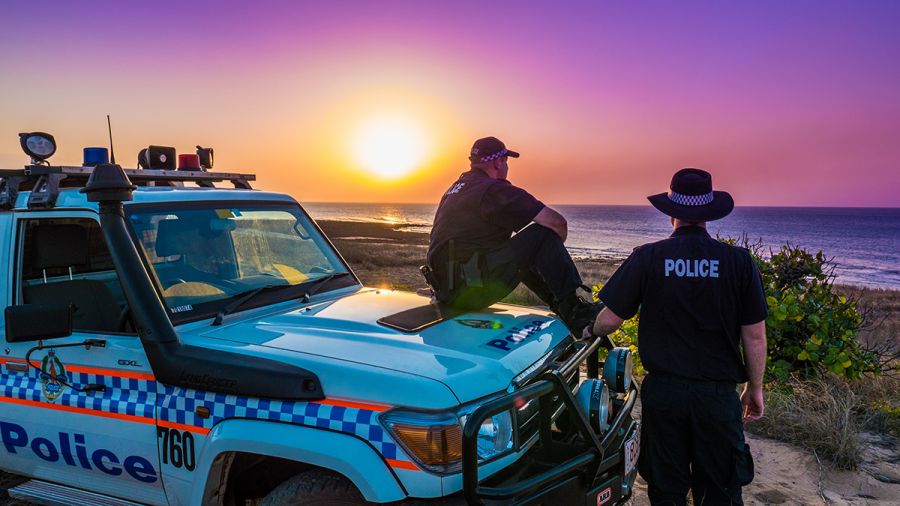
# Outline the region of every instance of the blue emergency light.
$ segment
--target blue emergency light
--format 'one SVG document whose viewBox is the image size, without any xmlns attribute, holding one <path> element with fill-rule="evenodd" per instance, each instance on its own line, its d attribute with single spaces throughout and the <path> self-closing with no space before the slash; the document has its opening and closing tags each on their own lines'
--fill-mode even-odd
<svg viewBox="0 0 900 506">
<path fill-rule="evenodd" d="M 103 147 L 88 147 L 84 148 L 83 163 L 83 167 L 94 167 L 101 164 L 105 164 L 109 163 L 109 153 L 107 148 Z"/>
</svg>

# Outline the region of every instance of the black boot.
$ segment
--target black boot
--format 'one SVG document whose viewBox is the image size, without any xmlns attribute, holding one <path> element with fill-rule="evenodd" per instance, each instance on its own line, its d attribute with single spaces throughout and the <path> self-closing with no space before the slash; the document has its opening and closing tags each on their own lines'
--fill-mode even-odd
<svg viewBox="0 0 900 506">
<path fill-rule="evenodd" d="M 585 327 L 592 324 L 601 310 L 606 306 L 601 302 L 594 302 L 586 300 L 580 296 L 576 292 L 567 297 L 558 304 L 555 311 L 576 338 L 580 338 Z M 585 286 L 580 288 L 584 288 L 589 291 Z"/>
</svg>

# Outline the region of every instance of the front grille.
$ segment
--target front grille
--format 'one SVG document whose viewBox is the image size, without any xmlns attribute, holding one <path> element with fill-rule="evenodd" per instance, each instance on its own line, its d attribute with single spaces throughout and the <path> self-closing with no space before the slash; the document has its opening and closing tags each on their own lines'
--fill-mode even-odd
<svg viewBox="0 0 900 506">
<path fill-rule="evenodd" d="M 517 449 L 526 448 L 536 441 L 540 427 L 540 419 L 539 414 L 540 404 L 539 399 L 533 399 L 516 410 Z M 560 416 L 564 409 L 564 404 L 562 399 L 555 395 L 552 405 L 553 419 L 555 421 Z M 579 376 L 576 369 L 566 381 L 571 391 L 574 391 L 578 384 Z"/>
</svg>

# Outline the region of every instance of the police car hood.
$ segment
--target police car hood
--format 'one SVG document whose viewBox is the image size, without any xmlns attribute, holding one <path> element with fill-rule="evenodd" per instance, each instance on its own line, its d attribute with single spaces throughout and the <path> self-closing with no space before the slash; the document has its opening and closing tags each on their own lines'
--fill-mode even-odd
<svg viewBox="0 0 900 506">
<path fill-rule="evenodd" d="M 411 293 L 380 290 L 363 290 L 352 295 L 288 311 L 238 320 L 203 332 L 205 336 L 329 358 L 408 373 L 432 379 L 446 384 L 462 403 L 507 389 L 513 379 L 563 341 L 570 331 L 563 324 L 544 311 L 524 307 L 498 304 L 484 310 L 463 314 L 412 333 L 405 333 L 376 323 L 380 318 L 426 304 L 429 300 Z"/>
</svg>

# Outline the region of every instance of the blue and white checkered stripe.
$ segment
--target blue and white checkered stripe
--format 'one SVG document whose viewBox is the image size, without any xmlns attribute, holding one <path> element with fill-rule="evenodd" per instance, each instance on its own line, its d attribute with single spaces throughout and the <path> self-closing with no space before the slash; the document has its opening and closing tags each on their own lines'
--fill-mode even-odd
<svg viewBox="0 0 900 506">
<path fill-rule="evenodd" d="M 106 386 L 105 390 L 86 394 L 77 392 L 67 387 L 58 398 L 48 403 L 57 405 L 80 408 L 96 411 L 148 418 L 151 423 L 155 417 L 155 408 L 149 401 L 156 388 L 156 381 L 133 379 L 94 374 L 69 372 L 67 375 L 69 383 L 81 387 L 88 384 L 102 384 Z M 32 370 L 27 374 L 5 374 L 3 383 L 0 387 L 0 395 L 11 398 L 39 402 L 49 402 L 42 396 L 42 385 L 38 374 Z"/>
<path fill-rule="evenodd" d="M 491 161 L 502 157 L 507 156 L 508 150 L 506 149 L 502 149 L 502 150 L 494 154 L 479 158 L 481 162 L 484 162 Z"/>
<path fill-rule="evenodd" d="M 3 377 L 3 383 L 0 387 L 0 395 L 11 398 L 16 399 L 35 401 L 41 401 L 41 386 L 38 380 L 32 375 L 26 375 L 22 374 L 18 375 L 6 374 Z"/>
<path fill-rule="evenodd" d="M 668 192 L 669 199 L 677 204 L 688 206 L 697 206 L 710 204 L 713 200 L 713 192 L 700 195 L 688 195 L 682 194 L 672 191 Z"/>
<path fill-rule="evenodd" d="M 372 444 L 385 459 L 410 461 L 380 425 L 375 411 L 301 401 L 284 401 L 253 398 L 187 389 L 161 385 L 159 404 L 159 416 L 160 420 L 201 428 L 210 429 L 218 422 L 232 418 L 257 419 L 290 423 L 336 431 L 358 436 Z M 197 416 L 195 412 L 198 406 L 210 408 L 210 415 L 207 419 Z"/>
<path fill-rule="evenodd" d="M 84 373 L 69 373 L 69 382 L 81 388 L 89 384 L 101 384 L 107 386 L 103 392 L 94 392 L 87 394 L 76 392 L 67 387 L 55 402 L 65 405 L 106 412 L 149 418 L 155 418 L 155 407 L 150 402 L 151 396 L 155 393 L 156 382 L 151 380 L 135 379 Z"/>
<path fill-rule="evenodd" d="M 155 423 L 157 407 L 159 420 L 209 430 L 217 423 L 232 418 L 270 420 L 331 430 L 357 436 L 369 442 L 386 459 L 412 462 L 378 423 L 376 411 L 359 408 L 336 406 L 314 402 L 269 400 L 193 390 L 159 384 L 155 380 L 134 379 L 85 373 L 68 373 L 68 382 L 79 387 L 89 384 L 102 384 L 107 387 L 103 392 L 80 393 L 68 388 L 54 401 L 48 402 L 43 396 L 39 375 L 33 370 L 26 374 L 4 374 L 0 389 L 0 395 L 10 398 L 45 403 L 50 407 L 57 405 L 146 418 L 148 423 Z M 209 408 L 211 415 L 207 418 L 198 417 L 195 411 L 198 406 Z M 157 393 L 156 405 L 150 403 L 150 397 Z"/>
</svg>

